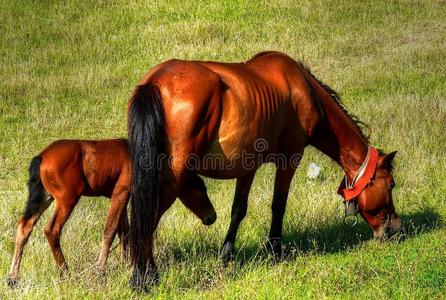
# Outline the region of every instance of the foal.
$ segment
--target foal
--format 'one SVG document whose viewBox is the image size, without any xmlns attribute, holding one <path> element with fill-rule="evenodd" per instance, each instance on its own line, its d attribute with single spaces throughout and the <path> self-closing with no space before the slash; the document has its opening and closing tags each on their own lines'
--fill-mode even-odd
<svg viewBox="0 0 446 300">
<path fill-rule="evenodd" d="M 110 246 L 117 232 L 121 242 L 122 256 L 126 255 L 129 229 L 126 206 L 128 202 L 131 182 L 131 166 L 129 158 L 127 140 L 121 139 L 97 141 L 60 140 L 53 143 L 31 161 L 29 168 L 29 180 L 28 184 L 29 196 L 23 216 L 18 223 L 14 254 L 11 265 L 8 281 L 9 286 L 15 286 L 18 281 L 20 264 L 24 247 L 35 225 L 42 214 L 55 199 L 54 211 L 44 231 L 57 264 L 61 270 L 61 274 L 65 273 L 68 268 L 60 244 L 60 237 L 62 229 L 81 196 L 104 196 L 111 199 L 103 237 L 102 246 L 96 265 L 100 270 L 104 268 L 108 257 Z M 205 225 L 211 225 L 216 219 L 216 213 L 208 197 L 206 188 L 200 177 L 194 175 L 187 183 L 179 198 L 192 212 L 200 218 Z"/>
</svg>

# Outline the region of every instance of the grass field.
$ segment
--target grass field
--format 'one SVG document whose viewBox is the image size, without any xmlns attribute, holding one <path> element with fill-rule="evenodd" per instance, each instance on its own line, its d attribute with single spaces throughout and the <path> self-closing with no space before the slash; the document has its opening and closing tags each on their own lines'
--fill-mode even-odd
<svg viewBox="0 0 446 300">
<path fill-rule="evenodd" d="M 0 278 L 0 299 L 13 298 L 79 298 L 108 299 L 140 297 L 195 299 L 236 298 L 414 298 L 443 298 L 446 293 L 446 5 L 443 1 L 295 1 L 291 0 L 251 1 L 68 1 L 22 1 L 0 0 Z M 135 295 L 129 288 L 130 267 L 120 262 L 117 249 L 111 254 L 106 274 L 97 274 L 91 266 L 98 255 L 108 201 L 102 198 L 83 198 L 64 229 L 62 244 L 71 272 L 62 282 L 42 230 L 50 212 L 45 213 L 35 229 L 25 251 L 19 288 L 11 291 L 5 283 L 14 245 L 15 226 L 26 201 L 27 170 L 30 159 L 51 141 L 61 138 L 97 139 L 126 136 L 126 102 L 134 84 L 150 68 L 169 58 L 239 61 L 246 60 L 259 51 L 272 49 L 283 51 L 295 58 L 304 60 L 316 75 L 340 93 L 348 109 L 370 125 L 371 143 L 387 151 L 398 150 L 395 172 L 397 186 L 394 191 L 395 205 L 405 224 L 407 234 L 402 242 L 379 243 L 371 239 L 372 234 L 362 220 L 354 229 L 343 224 L 342 201 L 335 193 L 343 172 L 332 161 L 309 147 L 292 184 L 284 225 L 287 256 L 280 264 L 273 264 L 263 248 L 269 228 L 274 168 L 268 164 L 258 172 L 249 202 L 248 214 L 239 230 L 236 261 L 227 268 L 221 266 L 218 253 L 229 223 L 234 181 L 205 180 L 219 218 L 214 225 L 207 228 L 178 202 L 164 216 L 157 235 L 156 254 L 162 282 L 147 295 Z M 312 161 L 323 167 L 318 180 L 308 180 L 305 175 L 308 165 Z"/>
</svg>

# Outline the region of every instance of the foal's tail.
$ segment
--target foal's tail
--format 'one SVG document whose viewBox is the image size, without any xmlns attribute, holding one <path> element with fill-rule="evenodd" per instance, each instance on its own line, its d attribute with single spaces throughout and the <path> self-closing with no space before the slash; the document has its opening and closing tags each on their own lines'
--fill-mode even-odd
<svg viewBox="0 0 446 300">
<path fill-rule="evenodd" d="M 40 155 L 33 158 L 30 163 L 29 168 L 29 172 L 28 191 L 29 193 L 28 198 L 23 216 L 24 219 L 29 219 L 40 207 L 44 200 L 45 196 L 45 190 L 42 183 L 40 176 L 40 167 L 42 160 Z"/>
<path fill-rule="evenodd" d="M 136 267 L 137 272 L 144 274 L 151 249 L 154 230 L 154 225 L 156 221 L 159 202 L 159 184 L 160 180 L 161 154 L 165 152 L 166 140 L 166 125 L 160 92 L 158 87 L 152 84 L 137 86 L 129 102 L 128 117 L 129 149 L 132 165 L 132 176 L 130 197 L 131 207 L 130 236 L 130 251 L 132 262 Z"/>
</svg>

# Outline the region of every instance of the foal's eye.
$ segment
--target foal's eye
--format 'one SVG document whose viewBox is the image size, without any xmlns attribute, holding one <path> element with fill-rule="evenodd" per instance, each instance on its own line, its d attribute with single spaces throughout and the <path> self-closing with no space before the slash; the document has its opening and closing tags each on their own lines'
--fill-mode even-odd
<svg viewBox="0 0 446 300">
<path fill-rule="evenodd" d="M 391 182 L 390 187 L 389 185 L 389 189 L 393 189 L 395 186 L 395 182 Z"/>
</svg>

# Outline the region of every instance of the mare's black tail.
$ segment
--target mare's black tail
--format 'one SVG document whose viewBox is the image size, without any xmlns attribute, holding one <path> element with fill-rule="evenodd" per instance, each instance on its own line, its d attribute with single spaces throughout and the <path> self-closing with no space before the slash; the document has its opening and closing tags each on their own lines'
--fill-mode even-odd
<svg viewBox="0 0 446 300">
<path fill-rule="evenodd" d="M 159 88 L 151 83 L 136 87 L 130 102 L 128 116 L 129 150 L 132 163 L 132 177 L 130 197 L 131 207 L 130 234 L 130 251 L 132 263 L 135 265 L 134 275 L 134 280 L 138 281 L 144 278 L 152 245 L 152 238 L 154 231 L 154 225 L 156 221 L 159 202 L 160 165 L 159 161 L 160 155 L 165 152 L 166 134 L 166 129 L 165 118 Z M 139 280 L 135 276 L 143 276 Z M 142 282 L 133 282 L 138 285 Z"/>
</svg>

